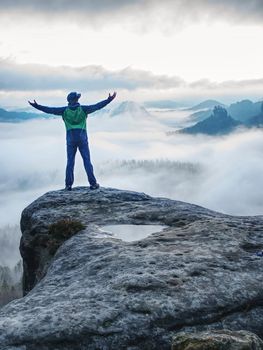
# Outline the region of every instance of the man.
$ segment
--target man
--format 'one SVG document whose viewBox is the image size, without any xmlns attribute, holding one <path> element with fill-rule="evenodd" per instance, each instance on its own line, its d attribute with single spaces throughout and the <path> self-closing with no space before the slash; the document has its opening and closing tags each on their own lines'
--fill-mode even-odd
<svg viewBox="0 0 263 350">
<path fill-rule="evenodd" d="M 67 163 L 66 170 L 65 189 L 71 191 L 74 180 L 74 168 L 76 152 L 78 148 L 82 158 L 90 186 L 90 189 L 94 190 L 100 187 L 99 186 L 94 175 L 92 163 L 91 164 L 86 127 L 86 119 L 88 115 L 104 107 L 112 101 L 117 96 L 115 91 L 111 96 L 110 93 L 107 99 L 93 105 L 80 105 L 78 101 L 82 94 L 75 92 L 70 92 L 67 97 L 68 106 L 62 107 L 50 107 L 39 105 L 36 101 L 32 102 L 28 101 L 31 106 L 46 113 L 57 115 L 61 115 L 64 121 L 66 128 L 67 154 Z"/>
</svg>

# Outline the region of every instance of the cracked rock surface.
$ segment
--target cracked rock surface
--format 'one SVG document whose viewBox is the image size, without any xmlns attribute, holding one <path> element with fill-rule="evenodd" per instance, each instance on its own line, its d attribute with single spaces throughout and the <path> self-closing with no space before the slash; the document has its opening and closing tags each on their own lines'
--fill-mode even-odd
<svg viewBox="0 0 263 350">
<path fill-rule="evenodd" d="M 218 331 L 203 332 L 191 334 L 185 333 L 184 332 L 180 333 L 174 338 L 173 343 L 172 350 L 263 350 L 263 341 L 259 337 L 252 333 L 247 331 L 234 331 L 222 330 Z"/>
<path fill-rule="evenodd" d="M 0 350 L 46 350 L 127 349 L 131 350 L 148 349 L 170 349 L 173 336 L 179 332 L 206 331 L 227 328 L 231 330 L 248 330 L 263 338 L 263 258 L 254 254 L 263 248 L 263 216 L 237 217 L 221 214 L 195 205 L 163 198 L 153 198 L 142 193 L 106 188 L 92 191 L 82 186 L 70 192 L 61 190 L 47 193 L 35 201 L 23 211 L 21 220 L 22 238 L 20 247 L 24 263 L 24 298 L 12 301 L 0 310 Z M 100 233 L 100 226 L 115 224 L 155 224 L 168 226 L 162 231 L 155 233 L 140 241 L 126 242 Z M 61 239 L 56 254 L 53 248 L 54 239 L 49 226 L 63 219 L 71 219 L 82 223 L 85 227 L 68 239 Z"/>
</svg>

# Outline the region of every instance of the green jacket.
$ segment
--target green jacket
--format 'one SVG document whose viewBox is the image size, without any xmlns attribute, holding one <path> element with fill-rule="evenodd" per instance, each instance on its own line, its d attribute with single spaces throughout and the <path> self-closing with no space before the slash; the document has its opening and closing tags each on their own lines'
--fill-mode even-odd
<svg viewBox="0 0 263 350">
<path fill-rule="evenodd" d="M 64 112 L 63 113 L 62 117 L 64 121 L 65 122 L 66 130 L 75 129 L 86 129 L 86 120 L 87 116 L 86 114 L 81 107 L 82 106 L 78 106 L 75 110 L 69 109 L 71 108 L 66 108 Z"/>
</svg>

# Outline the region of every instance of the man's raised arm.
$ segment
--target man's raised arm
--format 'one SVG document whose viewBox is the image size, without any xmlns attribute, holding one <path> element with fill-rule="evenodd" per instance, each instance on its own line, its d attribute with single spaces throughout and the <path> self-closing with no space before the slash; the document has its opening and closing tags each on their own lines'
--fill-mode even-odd
<svg viewBox="0 0 263 350">
<path fill-rule="evenodd" d="M 111 95 L 109 94 L 108 98 L 93 105 L 83 105 L 81 106 L 86 113 L 89 114 L 94 112 L 104 107 L 112 101 L 116 96 L 116 92 L 115 92 Z"/>
<path fill-rule="evenodd" d="M 34 102 L 32 102 L 28 101 L 29 104 L 35 108 L 45 113 L 57 115 L 63 115 L 64 110 L 65 112 L 66 107 L 51 107 L 39 105 L 34 99 Z"/>
</svg>

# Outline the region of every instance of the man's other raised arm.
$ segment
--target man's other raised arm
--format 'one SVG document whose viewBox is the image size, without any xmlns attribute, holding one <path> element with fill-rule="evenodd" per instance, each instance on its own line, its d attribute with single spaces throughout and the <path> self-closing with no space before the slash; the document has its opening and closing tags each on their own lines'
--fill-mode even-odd
<svg viewBox="0 0 263 350">
<path fill-rule="evenodd" d="M 39 105 L 34 99 L 34 102 L 32 102 L 28 101 L 29 104 L 35 108 L 45 113 L 57 115 L 63 115 L 64 110 L 65 112 L 66 107 L 51 107 Z"/>
<path fill-rule="evenodd" d="M 93 105 L 82 105 L 83 110 L 88 114 L 92 113 L 104 107 L 112 101 L 116 96 L 116 92 L 115 92 L 111 95 L 109 94 L 108 98 Z"/>
</svg>

